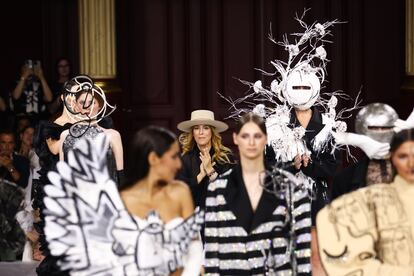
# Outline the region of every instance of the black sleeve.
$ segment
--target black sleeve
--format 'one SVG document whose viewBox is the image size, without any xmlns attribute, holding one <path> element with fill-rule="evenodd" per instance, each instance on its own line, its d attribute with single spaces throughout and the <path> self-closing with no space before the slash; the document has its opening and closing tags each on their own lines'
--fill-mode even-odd
<svg viewBox="0 0 414 276">
<path fill-rule="evenodd" d="M 188 154 L 184 154 L 181 159 L 182 161 L 182 168 L 178 171 L 177 176 L 176 178 L 184 182 L 190 186 L 190 187 L 198 185 L 196 177 L 194 177 L 195 172 L 192 171 L 191 158 Z"/>
<path fill-rule="evenodd" d="M 366 168 L 365 160 L 361 160 L 356 163 L 350 165 L 342 170 L 337 174 L 335 176 L 333 180 L 332 191 L 332 199 L 335 199 L 345 194 L 349 193 L 366 185 L 365 179 L 366 171 L 361 175 L 365 178 L 360 179 L 359 174 L 362 168 Z M 361 180 L 354 182 L 354 179 Z"/>
<path fill-rule="evenodd" d="M 21 187 L 24 188 L 28 185 L 28 181 L 30 173 L 30 165 L 29 161 L 25 158 L 21 156 L 15 156 L 15 162 L 12 162 L 15 164 L 13 164 L 15 168 L 19 173 L 20 174 L 20 178 L 17 182 L 16 184 Z"/>
<path fill-rule="evenodd" d="M 333 180 L 332 190 L 331 194 L 332 200 L 333 200 L 346 193 L 343 188 L 344 188 L 345 180 L 344 178 L 345 176 L 343 172 L 341 172 L 335 176 Z"/>
<path fill-rule="evenodd" d="M 309 162 L 307 167 L 302 166 L 301 169 L 304 174 L 315 179 L 320 178 L 326 179 L 335 175 L 338 166 L 340 162 L 340 153 L 337 149 L 332 155 L 329 150 L 325 152 L 317 154 L 312 151 L 311 158 L 311 162 Z"/>
<path fill-rule="evenodd" d="M 191 154 L 185 154 L 182 158 L 182 166 L 181 170 L 177 174 L 176 178 L 186 183 L 190 188 L 195 205 L 198 206 L 204 207 L 203 197 L 205 200 L 205 191 L 209 182 L 207 175 L 199 184 L 197 181 L 197 175 L 199 172 L 199 167 L 195 167 L 195 162 L 193 162 Z"/>
<path fill-rule="evenodd" d="M 116 171 L 117 175 L 117 183 L 116 183 L 118 188 L 119 188 L 121 184 L 125 182 L 125 175 L 124 170 L 118 170 Z"/>
<path fill-rule="evenodd" d="M 272 146 L 266 145 L 265 150 L 265 161 L 266 167 L 272 167 L 277 164 L 276 159 L 276 155 Z"/>
</svg>

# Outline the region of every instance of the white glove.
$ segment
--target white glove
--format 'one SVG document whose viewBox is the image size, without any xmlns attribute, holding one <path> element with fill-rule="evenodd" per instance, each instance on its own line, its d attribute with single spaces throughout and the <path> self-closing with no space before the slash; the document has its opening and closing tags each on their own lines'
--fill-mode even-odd
<svg viewBox="0 0 414 276">
<path fill-rule="evenodd" d="M 398 132 L 404 129 L 414 128 L 414 108 L 413 110 L 409 116 L 406 120 L 397 119 L 397 120 L 394 124 L 394 131 L 397 132 Z"/>
<path fill-rule="evenodd" d="M 366 155 L 371 159 L 384 159 L 389 153 L 390 147 L 389 143 L 382 143 L 375 140 L 365 135 L 352 133 L 342 132 L 338 133 L 334 132 L 333 135 L 337 144 L 343 145 L 354 146 L 358 147 L 365 152 Z"/>
</svg>

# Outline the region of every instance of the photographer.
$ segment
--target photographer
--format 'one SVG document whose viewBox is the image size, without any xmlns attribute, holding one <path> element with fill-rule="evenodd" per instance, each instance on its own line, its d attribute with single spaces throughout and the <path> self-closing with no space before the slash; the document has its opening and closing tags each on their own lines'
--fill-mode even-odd
<svg viewBox="0 0 414 276">
<path fill-rule="evenodd" d="M 12 93 L 12 108 L 16 115 L 23 114 L 29 115 L 33 122 L 36 123 L 41 119 L 46 119 L 47 117 L 46 103 L 51 102 L 53 97 L 51 90 L 43 74 L 40 61 L 36 60 L 27 60 L 21 69 L 21 76 L 15 88 Z"/>
</svg>

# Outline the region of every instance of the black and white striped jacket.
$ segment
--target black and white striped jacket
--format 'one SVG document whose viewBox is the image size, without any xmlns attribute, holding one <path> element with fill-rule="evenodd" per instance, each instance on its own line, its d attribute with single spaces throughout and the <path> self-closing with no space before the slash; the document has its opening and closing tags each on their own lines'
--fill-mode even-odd
<svg viewBox="0 0 414 276">
<path fill-rule="evenodd" d="M 268 192 L 263 192 L 255 212 L 254 213 L 243 181 L 240 164 L 208 185 L 205 214 L 205 269 L 206 275 L 295 275 L 311 275 L 310 256 L 310 229 L 311 225 L 310 212 L 310 200 L 306 192 L 298 191 L 294 193 L 294 209 L 292 213 L 292 217 L 288 215 L 288 209 L 285 201 Z M 289 231 L 293 222 L 294 237 L 291 241 Z M 295 251 L 290 250 L 291 246 L 290 241 L 295 242 Z"/>
</svg>

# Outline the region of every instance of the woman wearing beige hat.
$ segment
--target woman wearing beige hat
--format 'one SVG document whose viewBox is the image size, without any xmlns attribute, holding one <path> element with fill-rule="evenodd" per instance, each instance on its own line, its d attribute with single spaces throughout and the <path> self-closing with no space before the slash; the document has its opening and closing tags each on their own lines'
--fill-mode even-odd
<svg viewBox="0 0 414 276">
<path fill-rule="evenodd" d="M 220 133 L 228 129 L 228 125 L 221 121 L 215 120 L 213 112 L 208 110 L 196 110 L 191 113 L 191 119 L 178 124 L 177 128 L 184 132 L 180 135 L 179 140 L 182 146 L 182 158 L 183 166 L 177 176 L 177 178 L 187 183 L 190 187 L 196 206 L 203 207 L 208 183 L 217 178 L 217 176 L 231 168 L 232 163 L 231 150 L 223 145 Z"/>
</svg>

